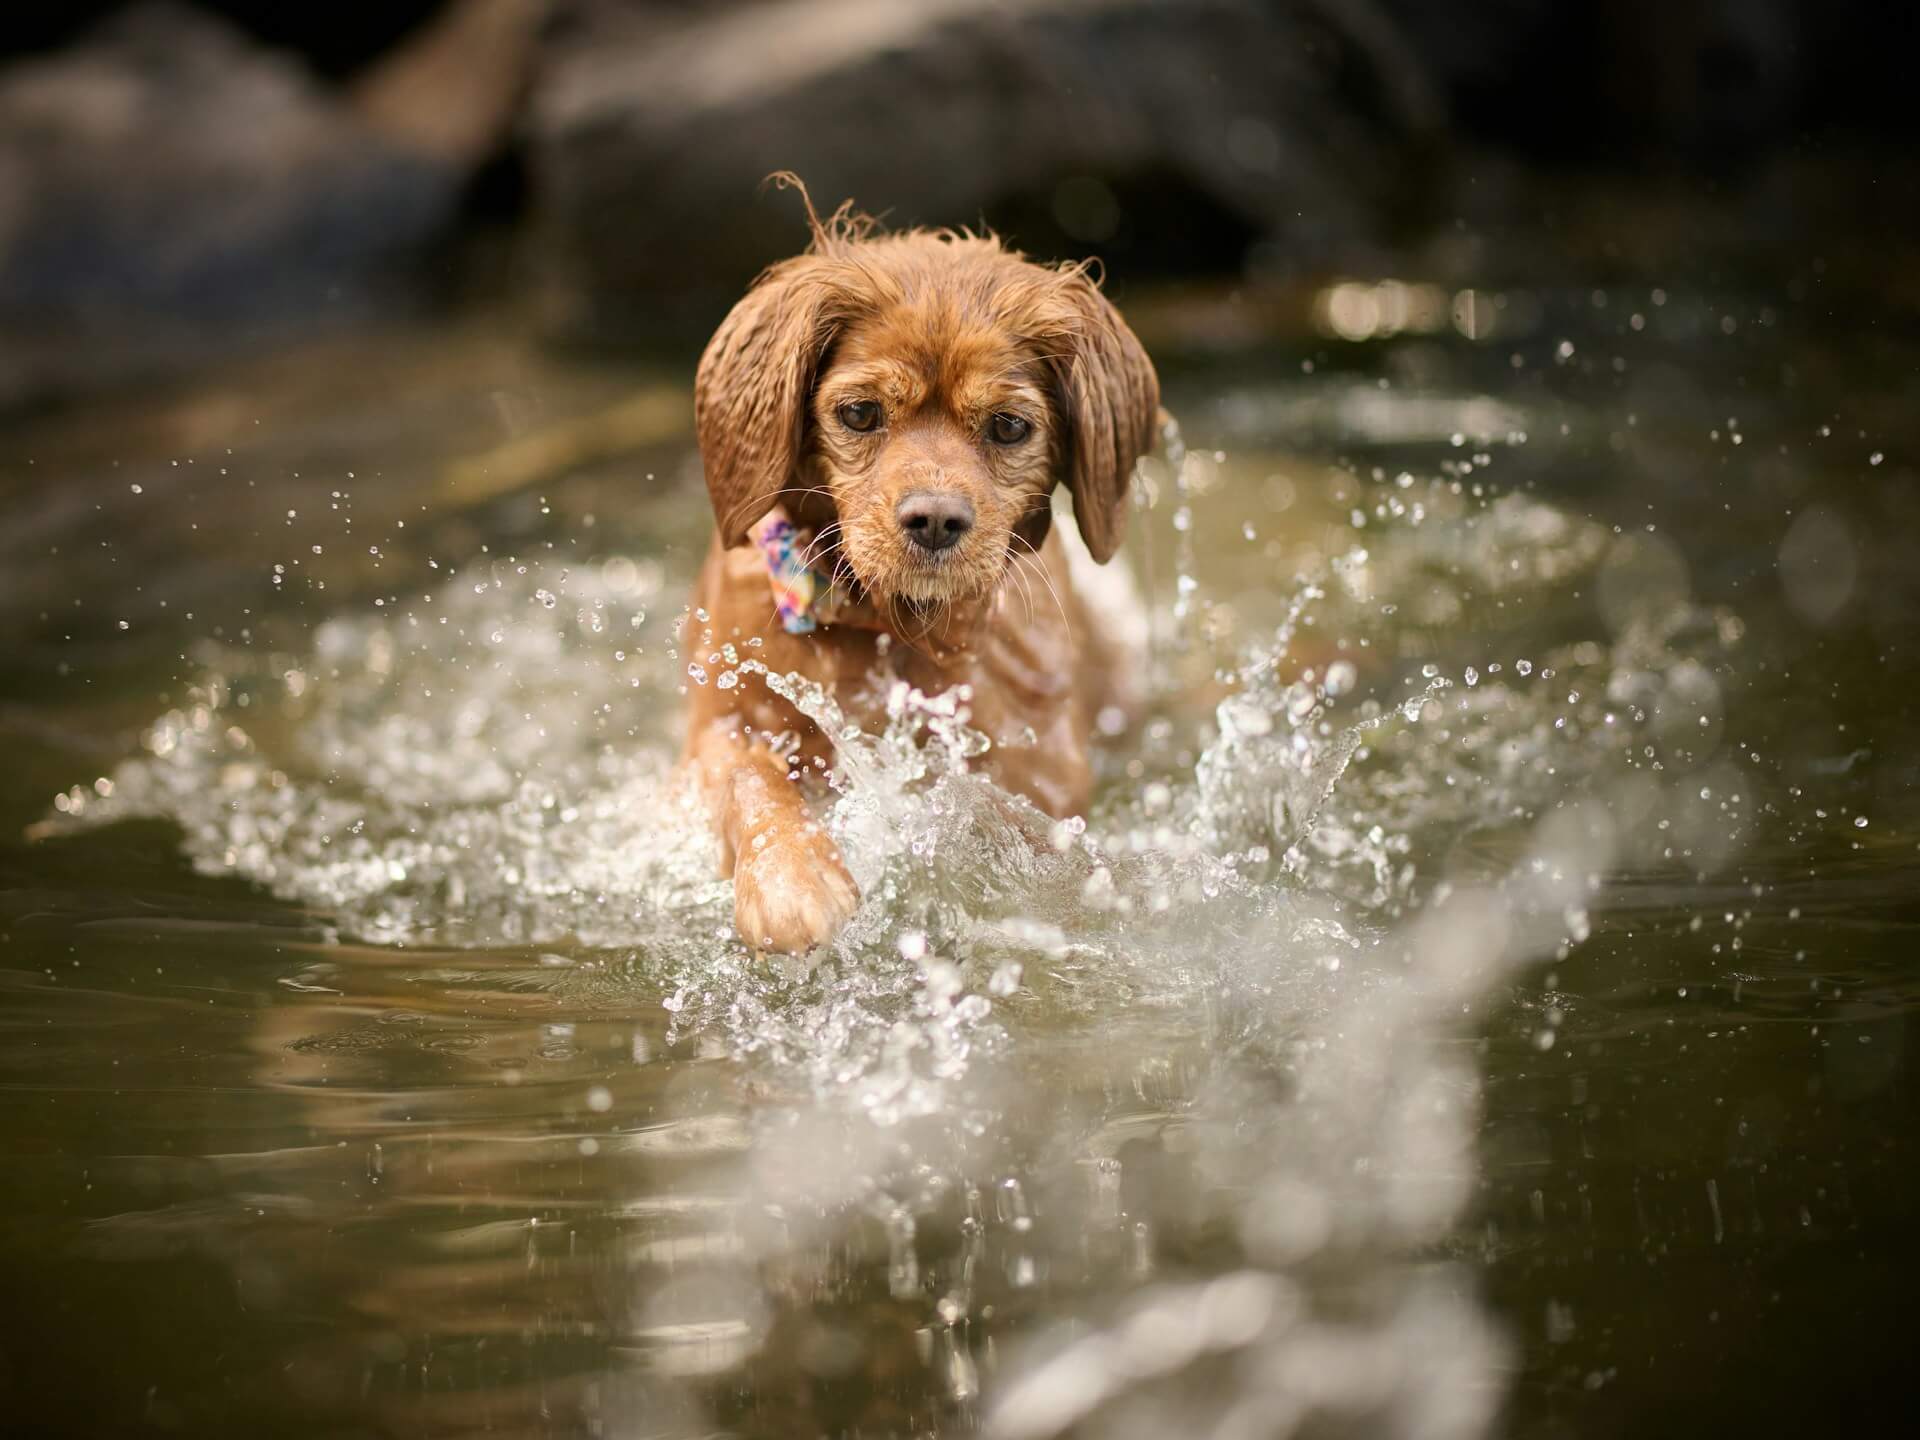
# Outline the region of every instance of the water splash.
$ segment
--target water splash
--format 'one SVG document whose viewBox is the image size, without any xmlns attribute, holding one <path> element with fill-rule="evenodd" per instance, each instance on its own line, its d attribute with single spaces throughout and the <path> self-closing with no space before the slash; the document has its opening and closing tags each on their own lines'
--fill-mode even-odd
<svg viewBox="0 0 1920 1440">
<path fill-rule="evenodd" d="M 1607 644 L 1583 640 L 1543 653 L 1537 676 L 1493 662 L 1462 687 L 1429 664 L 1390 705 L 1361 697 L 1350 661 L 1304 669 L 1291 658 L 1304 623 L 1357 626 L 1417 595 L 1445 622 L 1466 592 L 1548 591 L 1597 568 L 1608 548 L 1601 528 L 1514 496 L 1477 506 L 1437 483 L 1410 520 L 1302 583 L 1277 627 L 1225 657 L 1228 690 L 1189 739 L 1191 759 L 1144 783 L 1109 788 L 1090 825 L 1058 824 L 969 768 L 989 743 L 969 726 L 965 695 L 925 696 L 883 676 L 887 723 L 863 735 L 819 688 L 732 648 L 699 684 L 767 683 L 839 741 L 833 785 L 821 805 L 866 900 L 830 955 L 817 966 L 756 966 L 730 936 L 730 895 L 694 795 L 674 774 L 675 621 L 645 608 L 667 582 L 658 564 L 621 558 L 561 572 L 502 561 L 454 578 L 412 612 L 325 622 L 308 656 L 222 657 L 185 703 L 148 729 L 143 755 L 56 801 L 60 826 L 156 815 L 176 822 L 198 869 L 242 876 L 330 915 L 344 933 L 395 945 L 578 945 L 626 952 L 635 981 L 662 985 L 679 1025 L 721 1025 L 739 1053 L 764 1056 L 888 1120 L 937 1111 L 974 1045 L 999 1043 L 995 1010 L 1041 990 L 1048 1004 L 1087 1012 L 1120 997 L 1204 1009 L 1203 978 L 1221 970 L 1221 945 L 1261 948 L 1311 974 L 1324 950 L 1400 921 L 1415 893 L 1414 849 L 1435 836 L 1525 819 L 1603 766 L 1625 760 L 1639 782 L 1659 774 L 1653 747 L 1631 741 L 1675 730 L 1668 701 L 1692 712 L 1712 699 L 1711 673 L 1686 642 L 1732 643 L 1738 624 L 1678 606 Z M 1672 788 L 1655 782 L 1638 799 L 1650 812 Z"/>
<path fill-rule="evenodd" d="M 1197 708 L 1168 693 L 1086 823 L 1057 823 L 984 779 L 964 694 L 926 696 L 884 677 L 885 725 L 863 734 L 819 688 L 736 651 L 694 673 L 674 650 L 675 618 L 647 608 L 669 582 L 659 565 L 622 557 L 568 570 L 500 562 L 455 577 L 412 611 L 327 621 L 304 656 L 216 656 L 188 701 L 149 728 L 141 755 L 56 800 L 56 830 L 153 815 L 177 823 L 192 863 L 326 912 L 343 933 L 396 946 L 536 946 L 597 951 L 617 969 L 555 966 L 542 983 L 670 1010 L 675 1034 L 719 1035 L 734 1058 L 811 1099 L 815 1123 L 900 1135 L 926 1121 L 943 1137 L 920 1167 L 951 1165 L 1050 1083 L 1053 1050 L 1083 1042 L 1127 1057 L 1142 1116 L 1187 1136 L 1194 1232 L 1228 1237 L 1216 1277 L 1160 1276 L 1153 1215 L 1127 1213 L 1119 1197 L 1137 1159 L 1106 1135 L 1063 1134 L 1056 1147 L 1095 1184 L 1092 1230 L 1137 1291 L 1116 1306 L 1109 1274 L 1091 1276 L 1076 1337 L 1039 1337 L 990 1398 L 989 1423 L 1007 1436 L 1121 1428 L 1177 1412 L 1185 1428 L 1282 1434 L 1319 1419 L 1385 1435 L 1483 1430 L 1499 1346 L 1464 1286 L 1397 1261 L 1455 1225 L 1471 1185 L 1478 1076 L 1443 1040 L 1514 967 L 1578 941 L 1595 876 L 1620 857 L 1723 858 L 1750 812 L 1727 812 L 1741 772 L 1698 740 L 1719 702 L 1714 668 L 1738 639 L 1738 621 L 1680 603 L 1623 615 L 1615 632 L 1459 667 L 1387 644 L 1456 631 L 1481 596 L 1549 602 L 1602 572 L 1615 545 L 1602 529 L 1522 498 L 1483 503 L 1441 478 L 1418 490 L 1390 482 L 1367 541 L 1301 582 L 1277 626 L 1220 641 L 1218 698 Z M 840 940 L 810 962 L 758 963 L 732 937 L 731 897 L 694 796 L 674 775 L 676 692 L 687 683 L 770 685 L 838 740 L 833 782 L 817 799 L 865 898 Z M 926 1297 L 947 1392 L 969 1403 L 983 1382 L 958 1334 L 997 1293 L 1031 1290 L 1047 1260 L 1026 1191 L 996 1182 L 953 1273 L 919 1252 L 916 1203 L 885 1177 L 902 1163 L 868 1147 L 839 1182 L 813 1178 L 822 1206 L 853 1204 L 884 1229 L 889 1293 Z M 1185 589 L 1161 615 L 1163 643 L 1207 645 Z M 771 1198 L 793 1194 L 794 1174 L 762 1155 L 756 1172 Z M 1350 643 L 1332 655 L 1297 656 L 1307 624 Z M 1365 1306 L 1315 1274 L 1370 1278 Z M 1273 1380 L 1196 1387 L 1220 1368 Z M 1489 855 L 1452 847 L 1484 833 L 1506 837 Z M 999 1290 L 976 1280 L 987 1255 L 1001 1262 Z M 1186 541 L 1175 544 L 1179 576 L 1198 574 Z"/>
</svg>

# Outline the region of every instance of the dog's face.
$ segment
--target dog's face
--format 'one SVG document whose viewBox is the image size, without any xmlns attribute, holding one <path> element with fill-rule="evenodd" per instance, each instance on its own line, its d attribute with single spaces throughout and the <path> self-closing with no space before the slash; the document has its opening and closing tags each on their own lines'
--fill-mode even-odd
<svg viewBox="0 0 1920 1440">
<path fill-rule="evenodd" d="M 900 599 L 919 607 L 961 601 L 992 591 L 1015 556 L 1035 546 L 1019 529 L 1045 508 L 1056 481 L 1060 429 L 1038 347 L 986 317 L 969 318 L 936 295 L 920 303 L 890 307 L 851 322 L 835 342 L 814 390 L 805 469 L 833 500 L 840 553 L 864 590 L 884 601 Z"/>
<path fill-rule="evenodd" d="M 1037 267 L 986 238 L 919 232 L 868 239 L 858 228 L 821 226 L 810 253 L 772 268 L 728 316 L 702 359 L 696 389 L 696 412 L 707 477 L 724 543 L 742 544 L 747 529 L 777 503 L 817 532 L 822 551 L 875 600 L 925 611 L 990 594 L 1019 556 L 1037 548 L 1047 531 L 1052 489 L 1068 483 L 1083 536 L 1097 559 L 1107 560 L 1120 541 L 1132 463 L 1151 443 L 1158 410 L 1158 381 L 1140 344 L 1082 270 Z"/>
</svg>

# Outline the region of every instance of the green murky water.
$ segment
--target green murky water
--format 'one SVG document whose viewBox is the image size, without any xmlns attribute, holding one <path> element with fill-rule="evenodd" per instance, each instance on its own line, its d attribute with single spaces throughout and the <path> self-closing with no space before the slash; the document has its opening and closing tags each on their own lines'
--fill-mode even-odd
<svg viewBox="0 0 1920 1440">
<path fill-rule="evenodd" d="M 0 1272 L 0 1402 L 21 1433 L 247 1435 L 1616 1435 L 1840 1425 L 1882 1412 L 1913 1266 L 1911 1077 L 1917 809 L 1914 335 L 1771 298 L 1641 286 L 1477 294 L 1371 282 L 1315 296 L 1318 329 L 1221 350 L 1181 343 L 1190 310 L 1142 302 L 1190 453 L 1148 466 L 1129 561 L 1148 605 L 1157 718 L 1115 752 L 1085 832 L 1050 828 L 964 774 L 961 721 L 902 696 L 893 727 L 861 748 L 831 815 L 870 899 L 838 951 L 813 964 L 758 965 L 728 939 L 729 899 L 669 768 L 686 665 L 738 675 L 742 658 L 681 655 L 672 634 L 708 525 L 677 379 L 551 359 L 496 325 L 321 348 L 193 386 L 15 424 L 0 455 Z"/>
</svg>

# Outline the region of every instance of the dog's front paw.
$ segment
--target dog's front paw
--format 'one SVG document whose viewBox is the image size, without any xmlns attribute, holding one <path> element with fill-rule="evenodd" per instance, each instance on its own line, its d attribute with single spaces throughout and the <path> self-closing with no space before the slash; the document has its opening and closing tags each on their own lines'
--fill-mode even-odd
<svg viewBox="0 0 1920 1440">
<path fill-rule="evenodd" d="M 859 892 L 828 833 L 812 822 L 803 828 L 780 827 L 763 831 L 742 845 L 734 871 L 736 926 L 742 939 L 753 949 L 798 954 L 834 938 L 859 904 Z"/>
</svg>

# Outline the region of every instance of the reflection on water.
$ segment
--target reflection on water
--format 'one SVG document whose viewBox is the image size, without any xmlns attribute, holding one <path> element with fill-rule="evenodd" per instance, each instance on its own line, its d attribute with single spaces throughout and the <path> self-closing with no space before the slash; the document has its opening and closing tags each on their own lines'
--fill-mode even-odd
<svg viewBox="0 0 1920 1440">
<path fill-rule="evenodd" d="M 5 906 L 5 1244 L 42 1326 L 6 1334 L 11 1389 L 37 1370 L 61 1381 L 43 1424 L 230 1433 L 1293 1435 L 1469 1436 L 1558 1412 L 1624 1423 L 1691 1345 L 1711 1382 L 1731 1362 L 1701 1339 L 1744 1310 L 1779 1343 L 1794 1268 L 1884 1223 L 1872 1176 L 1911 1173 L 1905 1140 L 1869 1145 L 1904 1085 L 1908 991 L 1886 963 L 1913 851 L 1899 804 L 1863 806 L 1858 698 L 1806 680 L 1809 626 L 1846 614 L 1870 561 L 1857 519 L 1819 506 L 1765 529 L 1781 588 L 1751 597 L 1718 571 L 1755 553 L 1742 531 L 1676 538 L 1667 514 L 1622 518 L 1655 445 L 1696 460 L 1731 447 L 1616 414 L 1616 399 L 1481 379 L 1463 358 L 1452 384 L 1321 373 L 1193 388 L 1187 427 L 1225 446 L 1147 462 L 1132 561 L 1151 598 L 1157 706 L 1112 756 L 1087 825 L 1056 825 L 969 773 L 965 710 L 895 688 L 886 733 L 850 739 L 823 808 L 868 898 L 841 942 L 814 962 L 757 961 L 738 946 L 702 822 L 671 770 L 680 687 L 761 681 L 750 649 L 680 654 L 675 640 L 705 499 L 683 488 L 662 525 L 583 524 L 562 495 L 546 530 L 433 557 L 419 584 L 349 608 L 309 593 L 319 624 L 287 644 L 209 649 L 127 758 L 55 796 Z M 1371 304 L 1423 337 L 1448 324 L 1445 292 L 1366 286 L 1324 304 L 1337 334 Z M 1595 452 L 1623 477 L 1606 513 L 1577 498 Z M 1685 1276 L 1686 1306 L 1647 1304 L 1667 1275 Z M 1491 330 L 1453 297 L 1457 345 Z M 829 701 L 795 688 L 796 702 L 838 732 Z"/>
</svg>

